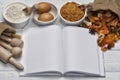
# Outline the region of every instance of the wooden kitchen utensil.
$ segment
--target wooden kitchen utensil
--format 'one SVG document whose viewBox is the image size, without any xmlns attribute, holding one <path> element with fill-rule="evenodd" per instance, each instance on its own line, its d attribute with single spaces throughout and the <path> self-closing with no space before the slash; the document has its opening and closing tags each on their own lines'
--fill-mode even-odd
<svg viewBox="0 0 120 80">
<path fill-rule="evenodd" d="M 8 51 L 2 47 L 0 45 L 0 60 L 4 62 L 5 63 L 9 63 L 16 67 L 17 69 L 22 70 L 24 69 L 23 65 L 15 60 L 12 56 L 12 54 Z"/>
</svg>

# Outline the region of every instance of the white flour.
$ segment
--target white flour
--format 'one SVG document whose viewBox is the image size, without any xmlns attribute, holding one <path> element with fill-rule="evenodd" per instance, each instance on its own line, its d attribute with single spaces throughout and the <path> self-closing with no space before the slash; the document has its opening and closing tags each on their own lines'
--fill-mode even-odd
<svg viewBox="0 0 120 80">
<path fill-rule="evenodd" d="M 8 21 L 15 23 L 17 23 L 25 21 L 27 18 L 27 17 L 23 11 L 23 9 L 27 6 L 17 3 L 16 4 L 12 4 L 7 7 L 5 11 L 5 16 Z"/>
</svg>

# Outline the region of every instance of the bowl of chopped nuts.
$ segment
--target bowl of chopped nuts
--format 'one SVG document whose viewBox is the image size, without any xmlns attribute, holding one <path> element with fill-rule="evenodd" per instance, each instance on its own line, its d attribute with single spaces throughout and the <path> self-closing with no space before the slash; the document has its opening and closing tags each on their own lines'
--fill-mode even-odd
<svg viewBox="0 0 120 80">
<path fill-rule="evenodd" d="M 81 5 L 77 2 L 76 2 L 71 1 L 67 2 L 64 4 L 63 5 L 60 9 L 59 16 L 60 14 L 60 19 L 61 23 L 63 23 L 65 25 L 78 25 L 82 22 L 86 15 L 87 10 L 84 5 Z"/>
</svg>

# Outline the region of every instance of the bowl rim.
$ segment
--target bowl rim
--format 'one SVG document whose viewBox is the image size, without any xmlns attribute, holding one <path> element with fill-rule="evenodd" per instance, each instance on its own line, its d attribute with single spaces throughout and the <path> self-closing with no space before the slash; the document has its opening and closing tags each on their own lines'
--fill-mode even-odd
<svg viewBox="0 0 120 80">
<path fill-rule="evenodd" d="M 66 22 L 71 24 L 72 22 L 72 24 L 80 22 L 87 16 L 87 8 L 85 8 L 84 12 L 84 16 L 80 19 L 76 21 L 71 21 L 67 20 L 64 18 L 62 16 L 60 12 L 62 7 L 67 3 L 70 2 L 74 2 L 80 5 L 80 3 L 76 1 L 68 1 L 64 3 L 63 3 L 59 10 L 59 15 L 62 20 Z"/>
<path fill-rule="evenodd" d="M 6 8 L 7 8 L 13 4 L 20 4 L 25 6 L 28 7 L 28 5 L 22 2 L 12 2 L 6 5 L 5 6 L 3 9 L 2 14 L 4 19 L 10 23 L 15 24 L 23 23 L 29 20 L 29 19 L 31 15 L 27 15 L 26 19 L 24 19 L 24 20 L 19 22 L 15 22 L 11 21 L 5 17 Z"/>
<path fill-rule="evenodd" d="M 42 2 L 46 2 L 53 6 L 56 10 L 57 14 L 56 12 L 56 16 L 53 17 L 55 18 L 49 21 L 41 21 L 35 18 L 35 15 L 38 13 L 35 13 L 37 12 L 33 13 L 33 17 L 35 20 L 36 21 L 39 23 L 43 23 L 46 24 L 54 22 L 58 17 L 58 9 L 55 4 L 52 3 L 48 1 L 40 1 Z M 48 13 L 50 13 L 49 11 Z M 40 2 L 39 1 L 39 3 L 40 3 Z"/>
</svg>

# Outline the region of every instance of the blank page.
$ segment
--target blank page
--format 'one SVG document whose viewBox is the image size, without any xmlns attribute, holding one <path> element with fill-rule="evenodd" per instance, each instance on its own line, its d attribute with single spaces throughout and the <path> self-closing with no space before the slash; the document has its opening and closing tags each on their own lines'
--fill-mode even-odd
<svg viewBox="0 0 120 80">
<path fill-rule="evenodd" d="M 51 26 L 45 27 L 45 26 L 41 28 L 40 27 L 36 28 L 35 26 L 35 28 L 31 28 L 27 31 L 25 35 L 26 37 L 25 45 L 27 45 L 26 54 L 27 54 L 26 59 L 26 72 L 28 73 L 45 72 L 52 71 L 50 72 L 54 71 L 53 72 L 57 71 L 61 71 L 62 67 L 62 61 L 60 60 L 64 60 L 61 58 L 63 58 L 61 52 L 62 54 L 61 41 L 61 30 L 62 32 L 61 28 L 55 25 L 53 25 Z"/>
<path fill-rule="evenodd" d="M 64 47 L 65 54 L 67 55 L 66 60 L 66 71 L 71 71 L 76 72 L 74 71 L 80 72 L 78 71 L 84 72 L 96 74 L 100 74 L 99 60 L 98 49 L 98 48 L 97 44 L 96 39 L 97 41 L 96 36 L 91 35 L 90 33 L 89 35 L 88 29 L 77 27 L 72 27 L 68 26 L 70 27 L 65 27 L 63 31 Z"/>
</svg>

